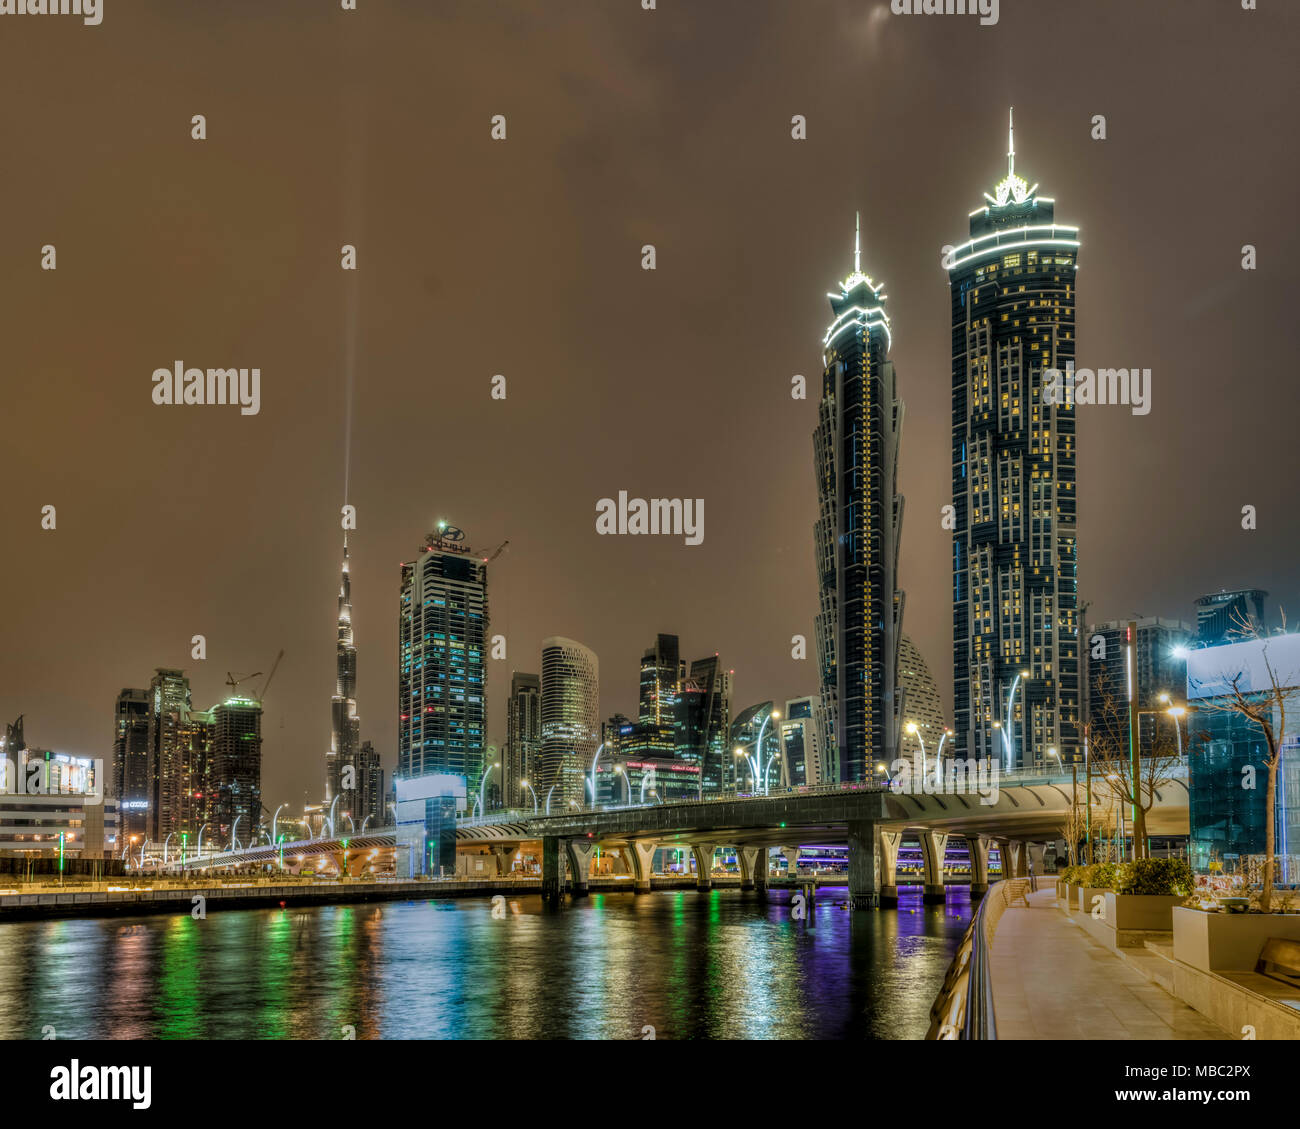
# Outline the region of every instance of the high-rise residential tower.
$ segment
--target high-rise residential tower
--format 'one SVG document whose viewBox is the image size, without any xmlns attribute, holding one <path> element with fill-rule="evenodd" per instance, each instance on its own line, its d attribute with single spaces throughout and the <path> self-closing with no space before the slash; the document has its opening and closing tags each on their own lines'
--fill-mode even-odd
<svg viewBox="0 0 1300 1129">
<path fill-rule="evenodd" d="M 506 745 L 502 760 L 504 804 L 507 808 L 532 807 L 532 801 L 538 782 L 535 778 L 541 741 L 541 683 L 538 674 L 512 672 L 510 697 L 507 709 L 507 730 Z"/>
<path fill-rule="evenodd" d="M 551 797 L 551 811 L 561 811 L 571 803 L 584 804 L 586 774 L 590 769 L 600 742 L 599 691 L 599 663 L 595 653 L 576 641 L 561 637 L 543 639 L 540 683 L 541 701 L 541 742 L 537 780 L 531 782 L 540 797 Z"/>
<path fill-rule="evenodd" d="M 460 530 L 441 522 L 437 530 L 429 534 L 417 560 L 402 565 L 399 617 L 399 712 L 398 777 L 409 778 L 431 775 L 465 776 L 469 790 L 477 794 L 485 766 L 486 724 L 486 648 L 489 618 L 486 562 L 473 555 Z"/>
<path fill-rule="evenodd" d="M 897 587 L 897 566 L 904 502 L 895 485 L 903 412 L 890 359 L 891 334 L 883 287 L 861 271 L 860 235 L 855 237 L 854 270 L 829 297 L 833 316 L 823 342 L 824 374 L 814 446 L 819 505 L 815 531 L 815 556 L 820 590 L 816 632 L 821 681 L 822 732 L 833 747 L 841 781 L 868 780 L 876 762 L 893 760 L 900 730 L 895 693 L 898 643 L 903 615 L 903 594 Z"/>
<path fill-rule="evenodd" d="M 692 661 L 679 693 L 677 757 L 699 770 L 695 782 L 702 793 L 728 790 L 734 786 L 735 766 L 730 740 L 730 707 L 733 673 L 722 668 L 719 655 Z"/>
<path fill-rule="evenodd" d="M 348 548 L 345 534 L 338 604 L 336 659 L 336 685 L 331 704 L 331 747 L 327 757 L 326 802 L 330 804 L 338 797 L 339 811 L 349 813 L 359 827 L 364 818 L 359 800 L 359 775 L 360 724 L 356 706 L 356 684 L 357 662 L 353 637 Z"/>
<path fill-rule="evenodd" d="M 148 689 L 122 689 L 116 699 L 112 773 L 113 793 L 119 800 L 120 828 L 128 843 L 132 837 L 141 839 L 149 833 L 149 819 L 153 792 L 150 774 L 150 744 L 151 696 Z"/>
<path fill-rule="evenodd" d="M 1180 743 L 1173 718 L 1164 710 L 1183 701 L 1187 667 L 1185 646 L 1194 633 L 1191 626 L 1181 621 L 1149 617 L 1132 621 L 1137 628 L 1130 639 L 1129 621 L 1117 620 L 1088 626 L 1083 652 L 1084 688 L 1083 712 L 1095 756 L 1099 747 L 1114 756 L 1116 750 L 1127 750 L 1129 739 L 1129 704 L 1130 692 L 1137 705 L 1137 733 L 1141 756 L 1149 756 L 1160 746 L 1177 750 Z"/>
<path fill-rule="evenodd" d="M 1046 394 L 1053 369 L 1065 372 L 1074 364 L 1078 228 L 1054 221 L 1054 202 L 1016 173 L 1013 137 L 1009 142 L 1007 174 L 984 205 L 970 214 L 968 239 L 947 256 L 951 292 L 954 713 L 955 751 L 982 758 L 997 755 L 1006 767 L 1041 764 L 1052 747 L 1068 762 L 1080 749 L 1080 676 L 1076 578 L 1075 408 L 1071 398 Z"/>
<path fill-rule="evenodd" d="M 261 784 L 261 732 L 262 704 L 254 699 L 233 695 L 209 710 L 211 721 L 211 784 L 214 794 L 213 813 L 220 844 L 227 846 L 235 839 L 244 847 L 256 842 L 262 821 Z"/>
<path fill-rule="evenodd" d="M 179 835 L 184 829 L 184 795 L 187 781 L 188 741 L 183 729 L 191 709 L 191 687 L 183 669 L 157 668 L 149 688 L 151 706 L 148 737 L 152 794 L 147 837 L 156 842 L 163 842 L 169 834 Z"/>
</svg>

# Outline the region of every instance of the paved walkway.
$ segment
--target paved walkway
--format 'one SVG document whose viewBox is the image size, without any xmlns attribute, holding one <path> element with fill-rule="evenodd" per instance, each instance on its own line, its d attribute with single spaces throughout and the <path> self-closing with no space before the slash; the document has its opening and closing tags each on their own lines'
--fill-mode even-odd
<svg viewBox="0 0 1300 1129">
<path fill-rule="evenodd" d="M 1057 907 L 1054 883 L 1049 877 L 1030 898 L 1031 908 L 1007 908 L 997 926 L 992 947 L 991 976 L 998 1039 L 1229 1039 L 1229 1035 L 1198 1012 L 1146 979 L 1125 961 L 1093 939 Z"/>
</svg>

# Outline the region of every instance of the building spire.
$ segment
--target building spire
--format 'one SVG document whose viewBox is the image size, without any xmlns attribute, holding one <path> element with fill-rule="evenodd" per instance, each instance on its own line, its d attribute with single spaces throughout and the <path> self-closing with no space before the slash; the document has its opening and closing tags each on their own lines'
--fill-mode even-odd
<svg viewBox="0 0 1300 1129">
<path fill-rule="evenodd" d="M 1008 154 L 1008 176 L 1014 176 L 1014 111 L 1014 107 L 1009 107 Z"/>
<path fill-rule="evenodd" d="M 854 271 L 855 275 L 861 273 L 860 258 L 860 212 L 855 212 L 855 240 L 854 263 Z"/>
</svg>

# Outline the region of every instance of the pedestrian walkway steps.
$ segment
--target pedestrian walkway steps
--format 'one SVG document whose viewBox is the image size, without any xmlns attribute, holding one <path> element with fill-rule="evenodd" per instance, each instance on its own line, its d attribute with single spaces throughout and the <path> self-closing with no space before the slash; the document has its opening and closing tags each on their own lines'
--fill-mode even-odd
<svg viewBox="0 0 1300 1129">
<path fill-rule="evenodd" d="M 1164 953 L 1142 949 L 1126 950 L 1122 957 L 1098 943 L 1056 907 L 1055 889 L 1044 888 L 1028 895 L 1029 907 L 1008 908 L 1002 916 L 992 943 L 991 964 L 992 987 L 998 1039 L 1225 1039 L 1231 1036 L 1192 1008 L 1170 995 L 1162 984 L 1173 982 Z"/>
</svg>

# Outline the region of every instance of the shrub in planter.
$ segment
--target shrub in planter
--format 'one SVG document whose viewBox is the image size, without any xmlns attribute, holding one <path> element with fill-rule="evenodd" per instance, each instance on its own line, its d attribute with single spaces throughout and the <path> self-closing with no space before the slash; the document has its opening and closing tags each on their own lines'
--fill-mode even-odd
<svg viewBox="0 0 1300 1129">
<path fill-rule="evenodd" d="M 1058 874 L 1058 878 L 1068 885 L 1076 885 L 1079 871 L 1083 868 L 1077 865 L 1071 865 L 1066 867 Z"/>
<path fill-rule="evenodd" d="M 1127 895 L 1143 895 L 1186 896 L 1192 892 L 1194 885 L 1194 877 L 1189 864 L 1185 860 L 1176 858 L 1146 858 L 1119 864 L 1114 869 L 1113 889 L 1116 894 Z"/>
<path fill-rule="evenodd" d="M 1114 883 L 1117 866 L 1113 863 L 1096 863 L 1081 868 L 1078 885 L 1094 889 L 1112 889 Z"/>
</svg>

